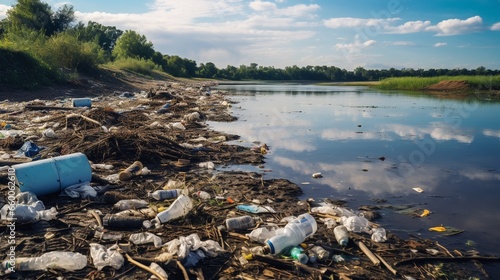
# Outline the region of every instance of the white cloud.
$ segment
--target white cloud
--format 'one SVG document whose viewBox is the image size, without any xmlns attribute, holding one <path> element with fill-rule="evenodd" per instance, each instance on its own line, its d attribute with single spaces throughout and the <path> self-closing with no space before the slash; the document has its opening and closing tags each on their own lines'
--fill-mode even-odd
<svg viewBox="0 0 500 280">
<path fill-rule="evenodd" d="M 431 22 L 429 21 L 422 21 L 418 20 L 420 21 L 410 21 L 398 26 L 394 27 L 389 27 L 388 30 L 389 33 L 400 34 L 404 34 L 420 32 L 424 31 L 431 26 Z"/>
<path fill-rule="evenodd" d="M 374 18 L 360 18 L 345 17 L 341 18 L 333 18 L 323 21 L 324 25 L 329 28 L 335 29 L 336 28 L 350 28 L 373 27 L 386 28 L 392 22 L 399 20 L 399 18 L 378 19 Z"/>
<path fill-rule="evenodd" d="M 255 11 L 267 11 L 276 10 L 277 8 L 276 4 L 272 3 L 273 2 L 261 1 L 254 1 L 249 4 L 249 6 L 250 8 Z"/>
<path fill-rule="evenodd" d="M 449 19 L 441 21 L 437 25 L 427 28 L 427 30 L 437 32 L 436 36 L 444 36 L 457 35 L 479 31 L 483 28 L 482 19 L 480 16 L 475 16 L 469 18 L 465 20 L 457 19 Z"/>
<path fill-rule="evenodd" d="M 344 44 L 338 43 L 335 45 L 335 49 L 345 51 L 349 53 L 353 53 L 358 52 L 362 49 L 363 49 L 367 48 L 376 44 L 376 40 L 369 40 L 362 42 L 361 42 L 359 37 L 357 34 L 354 39 L 354 42 Z"/>
<path fill-rule="evenodd" d="M 1 20 L 7 17 L 6 12 L 7 14 L 7 11 L 12 7 L 10 6 L 0 4 L 0 20 Z"/>
<path fill-rule="evenodd" d="M 447 43 L 443 42 L 440 42 L 436 43 L 432 46 L 437 47 L 442 47 L 447 45 Z"/>
<path fill-rule="evenodd" d="M 312 18 L 316 16 L 314 12 L 320 9 L 320 6 L 315 4 L 308 5 L 302 4 L 292 6 L 281 9 L 278 10 L 278 14 L 284 16 L 288 16 L 297 18 L 300 17 L 305 17 Z"/>
<path fill-rule="evenodd" d="M 483 131 L 483 135 L 493 137 L 499 138 L 500 140 L 500 130 L 495 130 L 487 129 Z"/>
<path fill-rule="evenodd" d="M 500 22 L 493 24 L 490 29 L 491 30 L 496 31 L 500 31 Z"/>
<path fill-rule="evenodd" d="M 396 46 L 413 46 L 417 45 L 413 42 L 409 41 L 397 41 L 393 42 L 386 42 L 386 44 Z"/>
</svg>

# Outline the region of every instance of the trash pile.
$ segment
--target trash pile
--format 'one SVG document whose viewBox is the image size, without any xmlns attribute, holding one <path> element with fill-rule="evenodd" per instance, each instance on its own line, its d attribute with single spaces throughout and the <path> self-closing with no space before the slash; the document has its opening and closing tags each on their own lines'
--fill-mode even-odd
<svg viewBox="0 0 500 280">
<path fill-rule="evenodd" d="M 148 92 L 124 92 L 92 98 L 64 98 L 16 103 L 5 101 L 0 104 L 1 181 L 3 198 L 0 208 L 2 227 L 2 249 L 6 257 L 2 262 L 1 273 L 10 279 L 290 279 L 380 279 L 399 278 L 410 279 L 475 276 L 485 273 L 480 269 L 472 270 L 459 262 L 499 259 L 470 252 L 450 251 L 434 241 L 421 239 L 402 240 L 373 221 L 370 213 L 349 209 L 340 203 L 305 201 L 298 199 L 302 192 L 298 186 L 285 179 L 263 180 L 262 174 L 251 172 L 222 172 L 216 167 L 232 164 L 262 165 L 269 146 L 259 143 L 253 149 L 230 144 L 239 137 L 211 130 L 206 121 L 234 121 L 228 109 L 231 105 L 222 94 L 196 85 L 167 82 Z"/>
</svg>

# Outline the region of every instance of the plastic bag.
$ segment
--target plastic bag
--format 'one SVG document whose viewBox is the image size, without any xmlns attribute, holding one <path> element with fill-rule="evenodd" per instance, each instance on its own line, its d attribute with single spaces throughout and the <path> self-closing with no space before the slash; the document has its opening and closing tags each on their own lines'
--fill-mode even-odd
<svg viewBox="0 0 500 280">
<path fill-rule="evenodd" d="M 154 243 L 154 246 L 158 248 L 162 246 L 162 239 L 158 236 L 149 232 L 142 232 L 144 233 L 140 233 L 132 234 L 130 235 L 129 240 L 133 243 L 137 245 L 150 243 Z"/>
<path fill-rule="evenodd" d="M 33 157 L 37 155 L 43 148 L 38 147 L 37 145 L 30 141 L 26 141 L 20 149 L 19 149 L 14 157 Z"/>
<path fill-rule="evenodd" d="M 17 194 L 15 198 L 16 203 L 13 209 L 9 204 L 4 205 L 0 211 L 0 215 L 2 220 L 10 221 L 14 220 L 19 223 L 28 223 L 33 222 L 40 219 L 38 212 L 45 210 L 45 206 L 42 201 L 38 200 L 35 194 L 28 192 L 23 192 Z M 47 210 L 48 212 L 41 214 L 41 216 L 47 219 L 54 219 L 57 213 L 55 209 Z"/>
<path fill-rule="evenodd" d="M 371 239 L 376 242 L 385 242 L 387 239 L 386 232 L 384 228 L 378 227 L 380 228 L 374 228 L 372 232 Z"/>
<path fill-rule="evenodd" d="M 73 198 L 79 198 L 79 197 L 83 199 L 90 198 L 94 198 L 97 196 L 97 192 L 94 188 L 90 186 L 90 182 L 83 182 L 85 183 L 81 183 L 69 186 L 70 187 L 65 188 L 61 195 L 62 196 L 66 195 Z"/>
<path fill-rule="evenodd" d="M 172 240 L 166 243 L 164 246 L 169 253 L 178 255 L 179 259 L 183 259 L 187 257 L 190 252 L 200 249 L 210 257 L 215 257 L 220 253 L 224 251 L 218 243 L 212 240 L 201 241 L 198 235 L 195 233 L 185 237 L 182 236 L 177 239 Z"/>
<path fill-rule="evenodd" d="M 348 231 L 353 232 L 359 233 L 362 232 L 370 232 L 369 226 L 369 222 L 366 218 L 359 216 L 354 216 L 348 217 L 342 216 L 344 217 L 341 217 L 342 224 L 346 227 Z"/>
<path fill-rule="evenodd" d="M 106 266 L 110 266 L 117 270 L 121 268 L 124 263 L 124 259 L 122 255 L 118 251 L 119 248 L 116 244 L 107 249 L 103 245 L 96 243 L 90 243 L 90 252 L 94 265 L 99 271 Z"/>
</svg>

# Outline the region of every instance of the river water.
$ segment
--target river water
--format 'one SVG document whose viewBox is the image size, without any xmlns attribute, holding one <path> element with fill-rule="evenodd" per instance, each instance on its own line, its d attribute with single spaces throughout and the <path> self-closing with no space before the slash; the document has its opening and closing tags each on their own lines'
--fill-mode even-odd
<svg viewBox="0 0 500 280">
<path fill-rule="evenodd" d="M 228 166 L 220 168 L 261 172 L 267 178 L 285 178 L 299 185 L 304 191 L 303 198 L 346 200 L 348 207 L 356 210 L 361 205 L 379 205 L 382 218 L 376 221 L 386 229 L 404 238 L 411 235 L 434 239 L 451 250 L 476 250 L 482 255 L 500 255 L 500 103 L 489 100 L 465 99 L 446 99 L 415 92 L 384 92 L 367 87 L 323 86 L 300 84 L 221 84 L 215 89 L 230 92 L 229 99 L 236 102 L 230 109 L 239 120 L 231 123 L 209 122 L 212 129 L 242 136 L 237 145 L 254 146 L 259 143 L 266 143 L 270 148 L 264 167 L 246 166 Z M 430 227 L 442 226 L 464 232 L 451 236 L 429 231 Z M 500 264 L 484 264 L 491 276 L 500 276 Z M 424 209 L 432 211 L 428 217 L 416 217 L 407 213 L 422 214 Z M 321 172 L 322 178 L 312 178 L 312 173 Z M 420 188 L 424 192 L 418 192 L 413 188 Z"/>
</svg>

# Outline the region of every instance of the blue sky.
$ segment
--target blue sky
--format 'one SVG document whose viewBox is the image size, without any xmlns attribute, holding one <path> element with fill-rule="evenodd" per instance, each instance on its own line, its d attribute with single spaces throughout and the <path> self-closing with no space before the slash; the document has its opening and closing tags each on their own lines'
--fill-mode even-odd
<svg viewBox="0 0 500 280">
<path fill-rule="evenodd" d="M 86 23 L 90 20 L 125 30 L 133 30 L 147 37 L 161 53 L 192 59 L 199 63 L 213 62 L 219 68 L 253 63 L 280 68 L 287 66 L 328 65 L 352 70 L 359 65 L 368 69 L 397 68 L 465 68 L 472 69 L 482 66 L 492 69 L 500 69 L 500 0 L 290 0 L 152 0 L 148 1 L 132 0 L 76 0 L 64 2 L 48 0 L 53 10 L 65 3 L 73 5 L 78 20 Z M 0 18 L 4 18 L 6 10 L 18 1 L 0 0 Z"/>
</svg>

